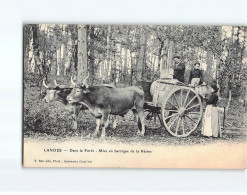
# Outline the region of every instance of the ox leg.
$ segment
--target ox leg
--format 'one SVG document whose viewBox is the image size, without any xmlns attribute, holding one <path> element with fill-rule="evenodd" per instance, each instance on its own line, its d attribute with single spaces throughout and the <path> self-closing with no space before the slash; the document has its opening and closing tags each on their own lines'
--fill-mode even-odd
<svg viewBox="0 0 247 195">
<path fill-rule="evenodd" d="M 140 135 L 144 136 L 145 132 L 145 121 L 144 112 L 143 108 L 138 108 L 140 109 L 137 109 L 138 116 L 141 123 L 142 129 L 140 130 L 139 128 Z"/>
<path fill-rule="evenodd" d="M 104 126 L 105 126 L 106 129 L 109 125 L 109 120 L 110 122 L 109 116 L 106 121 Z"/>
<path fill-rule="evenodd" d="M 102 127 L 101 138 L 104 138 L 105 136 L 105 129 L 107 128 L 108 124 L 108 114 L 103 114 L 102 119 Z"/>
<path fill-rule="evenodd" d="M 134 122 L 136 122 L 137 121 L 138 123 L 138 114 L 137 110 L 133 109 L 132 110 L 132 111 L 134 115 Z M 140 135 L 141 134 L 141 130 L 138 128 L 137 134 Z"/>
<path fill-rule="evenodd" d="M 77 130 L 78 126 L 78 117 L 80 109 L 81 108 L 77 106 L 73 108 L 73 113 L 72 120 L 73 118 L 72 124 L 72 128 L 73 130 Z"/>
<path fill-rule="evenodd" d="M 74 114 L 72 117 L 72 128 L 73 130 L 77 130 L 78 126 L 77 122 L 77 118 Z"/>
<path fill-rule="evenodd" d="M 101 119 L 96 118 L 96 127 L 95 131 L 92 136 L 94 137 L 98 137 L 97 136 L 99 132 L 100 125 L 100 121 Z"/>
<path fill-rule="evenodd" d="M 116 129 L 117 125 L 117 117 L 115 116 L 113 116 L 113 127 L 112 125 L 113 129 Z"/>
</svg>

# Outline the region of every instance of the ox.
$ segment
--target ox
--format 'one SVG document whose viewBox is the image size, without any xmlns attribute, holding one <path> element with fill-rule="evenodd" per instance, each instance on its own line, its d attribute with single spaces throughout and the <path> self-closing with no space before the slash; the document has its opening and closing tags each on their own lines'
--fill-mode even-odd
<svg viewBox="0 0 247 195">
<path fill-rule="evenodd" d="M 145 102 L 151 102 L 152 100 L 152 96 L 150 92 L 150 87 L 151 89 L 152 82 L 147 81 L 143 81 L 141 80 L 136 82 L 135 86 L 138 86 L 142 88 L 144 92 L 144 98 Z"/>
<path fill-rule="evenodd" d="M 47 88 L 46 94 L 44 98 L 44 101 L 47 103 L 56 101 L 60 102 L 65 105 L 65 110 L 73 114 L 72 117 L 73 120 L 72 125 L 72 129 L 75 130 L 77 129 L 78 124 L 77 122 L 79 113 L 81 110 L 85 110 L 88 108 L 85 106 L 77 103 L 71 104 L 69 104 L 66 98 L 68 94 L 70 94 L 73 88 L 73 87 L 68 86 L 58 85 L 56 81 L 54 79 L 55 86 L 48 86 L 43 79 L 43 85 L 46 89 Z"/>
<path fill-rule="evenodd" d="M 108 125 L 108 114 L 124 116 L 130 109 L 135 113 L 135 117 L 139 117 L 142 127 L 141 132 L 139 129 L 138 133 L 143 136 L 145 132 L 144 117 L 144 111 L 143 107 L 144 103 L 144 94 L 143 90 L 136 86 L 121 88 L 114 88 L 107 86 L 88 86 L 85 79 L 83 84 L 79 86 L 75 86 L 71 93 L 67 96 L 67 100 L 71 103 L 79 103 L 87 106 L 90 112 L 96 119 L 96 128 L 93 137 L 98 136 L 100 125 L 101 123 L 102 127 L 101 137 L 105 137 L 105 130 Z"/>
</svg>

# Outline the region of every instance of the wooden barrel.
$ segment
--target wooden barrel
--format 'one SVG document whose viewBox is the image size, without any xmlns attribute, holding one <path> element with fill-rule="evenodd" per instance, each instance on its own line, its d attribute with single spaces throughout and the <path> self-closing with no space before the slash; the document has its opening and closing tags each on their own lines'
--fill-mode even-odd
<svg viewBox="0 0 247 195">
<path fill-rule="evenodd" d="M 161 107 L 161 106 L 164 101 L 164 100 L 169 92 L 176 87 L 179 86 L 183 85 L 183 84 L 174 79 L 161 79 L 154 81 L 151 86 L 150 91 L 150 92 L 153 98 L 153 105 L 157 107 Z"/>
</svg>

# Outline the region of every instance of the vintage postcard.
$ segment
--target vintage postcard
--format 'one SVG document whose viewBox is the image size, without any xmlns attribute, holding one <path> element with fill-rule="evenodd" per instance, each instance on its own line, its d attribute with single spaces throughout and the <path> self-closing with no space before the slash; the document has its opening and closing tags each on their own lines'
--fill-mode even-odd
<svg viewBox="0 0 247 195">
<path fill-rule="evenodd" d="M 247 80 L 247 26 L 239 26 L 137 25 L 33 24 L 24 24 L 23 29 L 23 167 L 86 167 L 109 168 L 183 168 L 206 169 L 245 169 L 247 156 L 246 130 L 247 92 L 246 88 Z"/>
</svg>

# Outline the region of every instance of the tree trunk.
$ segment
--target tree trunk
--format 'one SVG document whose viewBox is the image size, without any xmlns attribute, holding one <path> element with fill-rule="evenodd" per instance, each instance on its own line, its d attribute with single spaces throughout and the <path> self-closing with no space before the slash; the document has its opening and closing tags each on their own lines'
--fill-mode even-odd
<svg viewBox="0 0 247 195">
<path fill-rule="evenodd" d="M 105 76 L 105 61 L 103 60 L 100 62 L 100 70 L 101 68 L 100 72 L 101 74 L 100 73 L 101 79 L 102 80 L 104 80 Z M 104 56 L 99 55 L 102 59 L 104 58 L 102 57 Z"/>
<path fill-rule="evenodd" d="M 111 40 L 111 33 L 112 35 L 111 30 L 111 25 L 108 25 L 107 34 L 107 56 L 106 63 L 106 67 L 105 72 L 106 70 L 105 75 L 105 82 L 109 82 L 109 70 L 111 58 L 110 57 Z"/>
<path fill-rule="evenodd" d="M 138 54 L 135 54 L 137 53 L 133 51 L 132 53 L 131 51 L 131 85 L 134 85 L 136 81 L 137 75 L 137 60 Z"/>
<path fill-rule="evenodd" d="M 220 92 L 221 91 L 219 81 L 219 77 L 220 63 L 220 59 L 218 58 L 216 58 L 216 73 L 215 74 L 217 86 L 219 87 L 219 89 L 217 93 L 219 97 L 221 95 Z"/>
<path fill-rule="evenodd" d="M 132 86 L 133 84 L 133 80 L 134 72 L 133 74 L 134 70 L 135 64 L 134 66 L 133 62 L 134 64 L 133 59 L 132 53 L 134 52 L 130 52 L 130 62 L 131 68 L 130 66 L 131 72 L 129 81 L 129 85 Z"/>
<path fill-rule="evenodd" d="M 67 32 L 66 33 L 67 38 L 68 36 L 67 48 L 66 46 L 67 54 L 65 60 L 65 66 L 64 64 L 65 69 L 64 74 L 66 75 L 68 72 L 71 73 L 72 63 L 72 42 L 71 35 L 69 33 L 69 28 Z"/>
<path fill-rule="evenodd" d="M 95 45 L 94 40 L 95 42 L 94 37 L 94 28 L 95 30 L 94 26 L 90 26 L 92 27 L 88 28 L 89 32 L 90 40 L 90 48 L 88 48 L 89 50 L 88 54 L 89 56 L 88 55 L 89 62 L 89 66 L 88 68 L 90 77 L 89 78 L 90 84 L 93 85 L 94 83 L 95 76 L 95 72 L 97 69 L 97 67 L 95 67 Z"/>
<path fill-rule="evenodd" d="M 33 39 L 33 49 L 34 61 L 33 68 L 32 68 L 34 73 L 38 72 L 37 71 L 37 69 L 39 74 L 40 74 L 39 67 L 38 69 L 36 61 L 37 55 L 39 53 L 38 40 L 38 24 L 34 24 L 32 25 Z"/>
<path fill-rule="evenodd" d="M 63 75 L 66 76 L 66 63 L 65 65 L 67 56 L 66 53 L 67 55 L 67 50 L 65 44 L 62 44 L 61 49 L 61 61 L 62 63 L 61 64 Z"/>
<path fill-rule="evenodd" d="M 83 79 L 85 79 L 87 75 L 87 27 L 88 26 L 79 24 L 78 27 L 78 56 L 77 73 L 77 83 L 82 83 L 83 81 Z"/>
<path fill-rule="evenodd" d="M 226 112 L 228 112 L 230 105 L 232 96 L 232 92 L 230 88 L 228 95 L 228 100 L 226 108 Z"/>
<path fill-rule="evenodd" d="M 158 67 L 157 68 L 158 72 L 160 72 L 161 62 L 162 57 L 162 53 L 164 45 L 164 41 L 161 41 L 160 45 L 161 44 L 159 49 L 158 60 Z"/>
<path fill-rule="evenodd" d="M 114 50 L 113 55 L 113 59 L 111 67 L 111 77 L 110 82 L 116 84 L 116 53 Z"/>
<path fill-rule="evenodd" d="M 24 46 L 23 44 L 24 58 L 24 68 L 25 72 L 29 72 L 30 68 L 29 70 L 29 51 L 31 51 L 31 48 L 29 48 L 30 46 L 30 36 L 29 34 L 31 33 L 30 29 L 30 25 L 26 25 L 28 24 L 24 25 L 23 30 Z"/>
<path fill-rule="evenodd" d="M 155 69 L 156 57 L 157 56 L 153 55 L 152 64 L 152 69 L 151 73 L 152 71 L 151 76 L 151 81 L 154 81 L 155 77 Z"/>
<path fill-rule="evenodd" d="M 173 41 L 169 40 L 168 41 L 168 51 L 167 64 L 167 68 L 171 68 L 173 63 L 173 51 L 174 45 Z"/>
<path fill-rule="evenodd" d="M 60 72 L 61 70 L 60 66 L 61 62 L 61 48 L 60 46 L 57 50 L 57 76 L 60 76 Z"/>
<path fill-rule="evenodd" d="M 51 57 L 51 67 L 50 74 L 50 78 L 55 79 L 57 78 L 57 50 L 55 46 L 55 50 L 52 56 Z M 55 33 L 54 34 L 54 43 L 57 43 L 57 37 Z"/>
<path fill-rule="evenodd" d="M 166 39 L 166 40 L 162 49 L 162 56 L 161 61 L 162 61 L 161 65 L 161 69 L 167 69 L 168 67 L 167 68 L 168 64 L 167 63 L 168 53 L 169 39 Z"/>
<path fill-rule="evenodd" d="M 127 68 L 128 70 L 127 65 L 127 47 L 125 47 L 124 50 L 125 51 L 124 56 L 124 62 L 123 75 L 123 83 L 127 82 L 126 81 L 127 73 Z"/>
<path fill-rule="evenodd" d="M 69 76 L 72 76 L 75 81 L 76 78 L 74 77 L 77 77 L 77 73 L 78 57 L 78 25 L 69 25 L 70 28 L 69 29 L 70 38 L 71 42 L 71 56 L 70 67 L 70 71 L 71 75 Z"/>
<path fill-rule="evenodd" d="M 207 75 L 205 79 L 210 83 L 212 81 L 213 75 L 212 69 L 213 63 L 213 55 L 209 50 L 206 54 L 206 63 L 207 67 L 206 71 Z"/>
<path fill-rule="evenodd" d="M 122 54 L 123 48 L 121 44 L 120 49 L 120 54 L 119 58 L 120 62 L 120 65 L 118 73 L 118 83 L 122 83 L 123 77 L 123 64 L 122 60 L 123 62 Z"/>
<path fill-rule="evenodd" d="M 57 77 L 57 53 L 56 51 L 53 55 L 51 62 L 51 68 L 50 75 L 52 76 L 50 76 L 52 79 L 56 79 Z"/>
<path fill-rule="evenodd" d="M 145 66 L 144 61 L 145 57 L 146 43 L 146 35 L 144 29 L 143 30 L 141 26 L 139 31 L 140 35 L 140 40 L 139 45 L 140 43 L 140 48 L 138 58 L 137 66 L 136 81 L 144 79 L 143 78 L 143 74 L 145 70 L 144 69 Z"/>
</svg>

